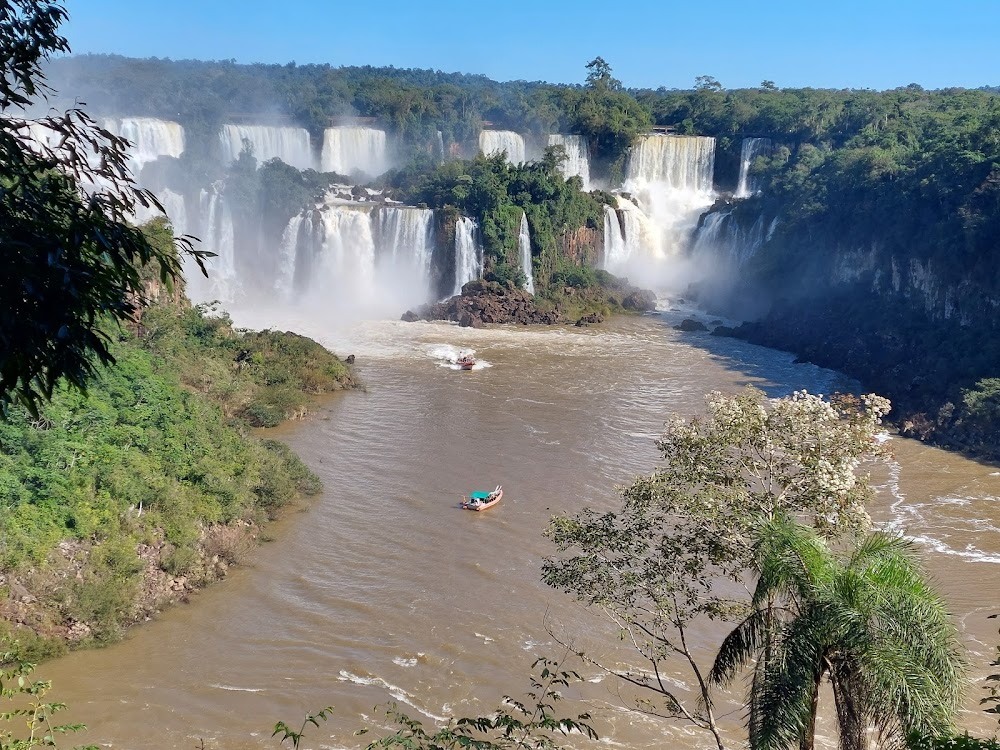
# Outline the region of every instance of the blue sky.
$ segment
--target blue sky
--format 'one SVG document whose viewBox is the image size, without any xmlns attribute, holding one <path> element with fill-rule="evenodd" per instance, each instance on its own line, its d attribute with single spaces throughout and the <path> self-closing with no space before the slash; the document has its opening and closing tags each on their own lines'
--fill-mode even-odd
<svg viewBox="0 0 1000 750">
<path fill-rule="evenodd" d="M 691 88 L 697 75 L 712 75 L 728 88 L 753 86 L 768 78 L 780 87 L 891 88 L 915 82 L 927 87 L 1000 85 L 1000 0 L 884 0 L 821 2 L 783 0 L 691 2 L 639 0 L 559 2 L 387 0 L 65 0 L 71 21 L 62 29 L 75 52 L 116 53 L 129 56 L 236 60 L 242 62 L 394 65 L 485 74 L 499 80 L 523 79 L 582 84 L 585 63 L 600 54 L 627 87 Z"/>
</svg>

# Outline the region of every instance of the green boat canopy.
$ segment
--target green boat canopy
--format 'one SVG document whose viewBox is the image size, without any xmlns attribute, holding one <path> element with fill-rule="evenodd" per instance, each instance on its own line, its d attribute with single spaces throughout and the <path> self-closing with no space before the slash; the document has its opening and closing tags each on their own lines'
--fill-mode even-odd
<svg viewBox="0 0 1000 750">
<path fill-rule="evenodd" d="M 489 498 L 491 494 L 490 492 L 479 491 L 475 491 L 470 493 L 470 500 L 485 500 Z"/>
</svg>

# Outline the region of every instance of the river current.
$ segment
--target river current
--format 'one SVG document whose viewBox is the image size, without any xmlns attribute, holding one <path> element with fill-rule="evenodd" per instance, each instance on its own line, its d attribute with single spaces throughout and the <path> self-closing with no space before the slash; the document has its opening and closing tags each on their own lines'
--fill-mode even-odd
<svg viewBox="0 0 1000 750">
<path fill-rule="evenodd" d="M 671 413 L 698 414 L 709 391 L 734 392 L 751 382 L 775 397 L 800 389 L 823 393 L 855 387 L 836 372 L 794 362 L 791 355 L 732 340 L 673 330 L 683 312 L 617 319 L 596 327 L 464 329 L 441 323 L 362 322 L 337 332 L 315 318 L 237 313 L 239 324 L 291 329 L 314 337 L 342 355 L 354 354 L 367 391 L 335 394 L 306 420 L 268 432 L 291 445 L 325 483 L 323 495 L 295 509 L 266 531 L 271 539 L 224 581 L 133 630 L 124 642 L 106 649 L 73 653 L 40 669 L 54 684 L 53 697 L 72 706 L 67 718 L 87 722 L 89 730 L 71 740 L 125 748 L 276 748 L 270 729 L 279 718 L 296 727 L 304 713 L 334 704 L 331 721 L 307 730 L 306 747 L 358 747 L 368 740 L 351 734 L 363 726 L 384 733 L 384 705 L 391 701 L 424 723 L 489 712 L 505 694 L 523 696 L 533 660 L 564 653 L 550 632 L 586 651 L 620 659 L 616 635 L 603 621 L 539 582 L 540 562 L 553 548 L 541 534 L 550 515 L 587 506 L 608 509 L 617 505 L 616 487 L 654 469 L 658 456 L 653 442 Z M 896 460 L 872 474 L 880 495 L 872 515 L 914 537 L 962 629 L 975 679 L 982 680 L 998 639 L 992 613 L 1000 610 L 1000 526 L 994 506 L 1000 493 L 1000 471 L 908 440 L 892 439 Z M 683 727 L 627 712 L 615 683 L 578 664 L 586 682 L 570 691 L 566 709 L 590 710 L 603 744 L 633 748 L 661 747 L 668 736 L 687 748 L 709 746 L 708 737 Z M 504 501 L 485 513 L 464 512 L 457 506 L 462 493 L 504 485 Z M 981 682 L 970 685 L 965 727 L 990 735 L 997 724 L 976 708 Z M 449 366 L 459 351 L 472 349 L 483 366 L 466 373 Z M 699 633 L 706 661 L 720 631 Z M 740 711 L 734 707 L 725 721 L 738 738 Z"/>
</svg>

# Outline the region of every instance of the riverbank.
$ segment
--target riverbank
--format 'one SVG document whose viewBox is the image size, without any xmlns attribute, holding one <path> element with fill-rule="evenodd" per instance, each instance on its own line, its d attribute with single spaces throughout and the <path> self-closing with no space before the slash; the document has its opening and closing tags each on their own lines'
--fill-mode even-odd
<svg viewBox="0 0 1000 750">
<path fill-rule="evenodd" d="M 266 427 L 307 416 L 319 394 L 361 387 L 350 367 L 311 339 L 287 332 L 238 330 L 223 312 L 167 302 L 146 309 L 131 331 L 111 331 L 116 365 L 103 370 L 87 394 L 61 389 L 37 418 L 16 409 L 0 428 L 0 500 L 8 509 L 0 520 L 0 632 L 9 631 L 22 642 L 27 658 L 55 656 L 68 648 L 114 642 L 129 627 L 223 576 L 256 545 L 264 525 L 294 500 L 319 493 L 320 480 L 283 444 L 253 435 L 251 427 Z"/>
</svg>

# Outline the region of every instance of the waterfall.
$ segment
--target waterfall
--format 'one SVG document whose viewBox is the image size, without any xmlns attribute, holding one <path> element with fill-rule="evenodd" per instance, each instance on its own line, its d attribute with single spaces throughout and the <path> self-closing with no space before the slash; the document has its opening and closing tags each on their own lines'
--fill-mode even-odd
<svg viewBox="0 0 1000 750">
<path fill-rule="evenodd" d="M 275 289 L 282 298 L 286 299 L 290 297 L 293 291 L 293 282 L 295 273 L 296 255 L 300 237 L 300 231 L 305 217 L 303 212 L 291 218 L 283 231 L 279 246 L 278 273 L 275 283 Z"/>
<path fill-rule="evenodd" d="M 641 137 L 638 143 L 632 148 L 628 163 L 626 183 L 660 184 L 673 189 L 707 194 L 712 193 L 715 151 L 715 139 L 709 137 L 648 134 Z"/>
<path fill-rule="evenodd" d="M 114 134 L 127 139 L 132 145 L 129 151 L 131 160 L 134 164 L 133 175 L 138 180 L 142 167 L 162 156 L 179 157 L 185 149 L 184 129 L 177 123 L 153 118 L 137 117 L 124 117 L 126 118 L 104 120 L 104 128 Z"/>
<path fill-rule="evenodd" d="M 175 236 L 187 233 L 188 229 L 187 213 L 184 196 L 169 189 L 165 188 L 154 193 L 163 207 L 162 212 L 151 205 L 147 207 L 137 203 L 130 221 L 137 225 L 143 224 L 157 217 L 165 215 L 170 221 Z"/>
<path fill-rule="evenodd" d="M 745 198 L 759 192 L 759 178 L 751 177 L 750 169 L 757 158 L 761 156 L 770 157 L 772 150 L 772 141 L 768 138 L 744 138 L 742 142 L 738 185 L 735 198 Z"/>
<path fill-rule="evenodd" d="M 232 303 L 238 296 L 240 288 L 235 261 L 234 229 L 231 215 L 218 186 L 212 186 L 211 190 L 201 190 L 199 197 L 199 211 L 201 248 L 217 254 L 205 262 L 210 277 L 206 280 L 196 268 L 187 279 L 189 297 L 195 302 L 218 300 L 224 303 Z"/>
<path fill-rule="evenodd" d="M 382 206 L 374 213 L 374 234 L 377 251 L 378 280 L 380 289 L 405 302 L 407 307 L 425 302 L 429 295 L 432 256 L 434 247 L 434 216 L 432 210 L 408 207 Z"/>
<path fill-rule="evenodd" d="M 586 139 L 579 135 L 550 134 L 548 138 L 548 145 L 562 145 L 566 151 L 567 159 L 561 166 L 561 171 L 564 177 L 579 176 L 583 183 L 583 191 L 590 191 L 590 178 L 589 149 Z"/>
<path fill-rule="evenodd" d="M 279 247 L 278 271 L 274 286 L 275 293 L 284 300 L 339 313 L 385 316 L 397 316 L 406 309 L 429 301 L 432 256 L 434 247 L 434 218 L 432 209 L 340 202 L 327 204 L 292 217 L 283 232 Z"/>
<path fill-rule="evenodd" d="M 456 285 L 452 295 L 460 295 L 464 284 L 481 277 L 483 264 L 482 251 L 477 241 L 478 225 L 473 219 L 466 217 L 459 217 L 455 227 L 455 271 Z"/>
<path fill-rule="evenodd" d="M 375 248 L 369 212 L 352 207 L 332 206 L 321 211 L 321 221 L 317 226 L 320 242 L 313 247 L 315 276 L 312 285 L 312 290 L 324 296 L 338 293 L 356 301 L 364 299 L 372 289 L 375 275 Z"/>
<path fill-rule="evenodd" d="M 40 122 L 27 120 L 24 127 L 20 127 L 16 129 L 19 140 L 35 153 L 44 155 L 48 151 L 53 151 L 59 156 L 58 147 L 62 138 L 61 134 Z"/>
<path fill-rule="evenodd" d="M 513 164 L 523 164 L 526 160 L 525 156 L 526 152 L 524 139 L 521 135 L 513 131 L 497 130 L 481 130 L 479 137 L 479 150 L 486 155 L 491 155 L 497 153 L 506 153 L 507 161 Z"/>
<path fill-rule="evenodd" d="M 526 213 L 522 213 L 518 242 L 520 255 L 521 268 L 525 275 L 526 279 L 525 290 L 534 295 L 535 291 L 533 277 L 532 256 L 529 229 Z"/>
<path fill-rule="evenodd" d="M 165 214 L 170 222 L 175 236 L 186 234 L 188 230 L 185 199 L 182 195 L 168 189 L 164 189 L 157 194 L 157 196 L 163 206 Z"/>
<path fill-rule="evenodd" d="M 631 150 L 624 189 L 634 200 L 619 197 L 626 257 L 630 265 L 640 263 L 671 271 L 662 264 L 669 259 L 681 257 L 688 247 L 702 212 L 713 202 L 714 138 L 705 137 L 646 134 Z M 615 271 L 621 273 L 627 270 L 620 267 Z M 653 269 L 643 268 L 644 273 Z"/>
<path fill-rule="evenodd" d="M 721 210 L 707 214 L 693 244 L 692 255 L 696 257 L 707 257 L 719 259 L 737 268 L 744 266 L 755 254 L 765 241 L 770 239 L 777 225 L 777 217 L 768 223 L 762 213 L 747 229 L 742 226 L 731 206 Z"/>
<path fill-rule="evenodd" d="M 364 127 L 338 127 L 325 129 L 321 160 L 321 172 L 332 172 L 347 176 L 359 171 L 372 178 L 376 177 L 387 171 L 391 166 L 387 150 L 387 140 L 385 131 Z"/>
<path fill-rule="evenodd" d="M 661 227 L 635 204 L 620 195 L 617 200 L 624 241 L 624 251 L 626 260 L 643 257 L 655 260 L 663 260 L 668 254 L 664 246 Z"/>
<path fill-rule="evenodd" d="M 267 126 L 226 124 L 222 126 L 219 136 L 223 160 L 227 163 L 238 158 L 243 146 L 243 139 L 249 141 L 259 165 L 273 158 L 278 158 L 285 163 L 303 170 L 315 167 L 308 131 L 303 128 L 291 127 L 271 127 Z"/>
<path fill-rule="evenodd" d="M 439 129 L 436 133 L 437 156 L 442 164 L 447 158 L 442 130 L 441 132 Z"/>
<path fill-rule="evenodd" d="M 604 249 L 602 267 L 607 270 L 611 270 L 623 267 L 628 259 L 624 235 L 617 211 L 610 206 L 604 205 Z"/>
</svg>

